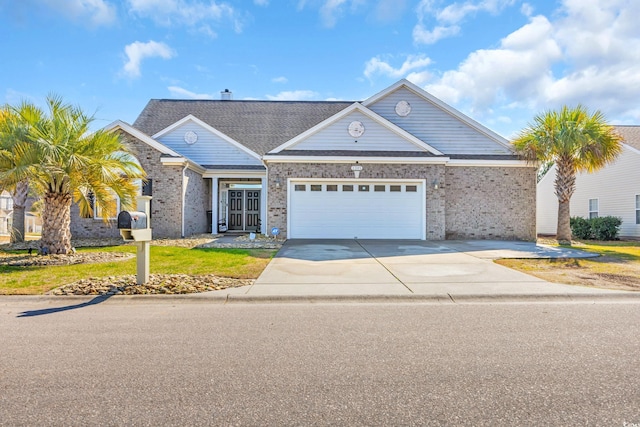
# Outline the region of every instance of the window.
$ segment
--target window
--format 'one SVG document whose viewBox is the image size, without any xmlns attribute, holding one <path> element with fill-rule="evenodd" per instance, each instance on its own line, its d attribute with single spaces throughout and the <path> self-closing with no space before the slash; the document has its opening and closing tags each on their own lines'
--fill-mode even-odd
<svg viewBox="0 0 640 427">
<path fill-rule="evenodd" d="M 90 206 L 93 211 L 93 218 L 102 220 L 102 216 L 103 210 L 106 210 L 109 219 L 116 219 L 120 210 L 120 200 L 118 196 L 113 192 L 111 192 L 112 198 L 111 200 L 107 202 L 107 206 L 96 206 L 94 193 L 90 190 L 87 196 Z M 90 214 L 84 218 L 91 218 Z"/>
<path fill-rule="evenodd" d="M 374 185 L 374 191 L 377 192 L 385 192 L 385 185 Z"/>
<path fill-rule="evenodd" d="M 405 191 L 408 192 L 417 192 L 417 186 L 415 185 L 407 185 Z"/>
<path fill-rule="evenodd" d="M 598 217 L 598 199 L 589 199 L 589 219 Z"/>
<path fill-rule="evenodd" d="M 327 185 L 326 187 L 326 191 L 329 191 L 334 192 L 338 190 L 338 186 L 336 185 Z"/>
<path fill-rule="evenodd" d="M 102 207 L 96 207 L 94 213 L 94 217 L 97 218 L 102 219 L 103 210 L 106 210 L 109 219 L 116 219 L 120 210 L 120 199 L 113 193 L 113 199 L 109 202 L 108 202 L 107 206 Z"/>
<path fill-rule="evenodd" d="M 296 184 L 294 187 L 294 191 L 306 191 L 306 185 Z"/>
<path fill-rule="evenodd" d="M 368 192 L 370 188 L 370 186 L 368 185 L 360 185 L 359 184 L 358 191 L 363 192 Z"/>
<path fill-rule="evenodd" d="M 342 187 L 342 191 L 345 192 L 352 192 L 353 190 L 353 185 L 343 185 Z"/>
<path fill-rule="evenodd" d="M 390 192 L 401 192 L 401 186 L 399 185 L 390 185 Z"/>
<path fill-rule="evenodd" d="M 310 185 L 310 191 L 322 191 L 322 185 Z"/>
<path fill-rule="evenodd" d="M 152 196 L 152 183 L 153 185 L 152 179 L 147 179 L 146 181 L 142 182 L 141 187 L 142 195 L 145 196 Z"/>
<path fill-rule="evenodd" d="M 635 198 L 636 216 L 636 224 L 639 224 L 640 226 L 640 195 L 636 195 Z"/>
<path fill-rule="evenodd" d="M 11 197 L 0 197 L 0 209 L 11 210 L 13 209 L 13 201 Z"/>
</svg>

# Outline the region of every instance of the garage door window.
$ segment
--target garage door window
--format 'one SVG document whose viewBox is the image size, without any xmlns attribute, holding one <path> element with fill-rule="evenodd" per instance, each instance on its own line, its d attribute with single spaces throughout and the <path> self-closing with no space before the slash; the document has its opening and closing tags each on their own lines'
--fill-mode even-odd
<svg viewBox="0 0 640 427">
<path fill-rule="evenodd" d="M 374 191 L 377 192 L 385 192 L 386 185 L 375 185 L 374 187 Z"/>
<path fill-rule="evenodd" d="M 417 192 L 417 186 L 415 185 L 407 185 L 405 191 L 408 192 Z"/>
<path fill-rule="evenodd" d="M 368 185 L 360 185 L 359 187 L 359 191 L 362 192 L 368 192 L 370 188 L 370 186 Z"/>
<path fill-rule="evenodd" d="M 343 185 L 342 187 L 342 191 L 345 192 L 352 192 L 353 190 L 353 185 Z"/>
<path fill-rule="evenodd" d="M 326 187 L 326 191 L 334 192 L 338 191 L 338 186 L 336 185 L 327 185 Z"/>
<path fill-rule="evenodd" d="M 401 186 L 399 185 L 390 185 L 390 192 L 401 192 Z"/>
<path fill-rule="evenodd" d="M 306 185 L 304 185 L 296 184 L 294 188 L 295 191 L 306 191 Z"/>
<path fill-rule="evenodd" d="M 310 185 L 310 190 L 313 191 L 322 191 L 322 185 Z"/>
</svg>

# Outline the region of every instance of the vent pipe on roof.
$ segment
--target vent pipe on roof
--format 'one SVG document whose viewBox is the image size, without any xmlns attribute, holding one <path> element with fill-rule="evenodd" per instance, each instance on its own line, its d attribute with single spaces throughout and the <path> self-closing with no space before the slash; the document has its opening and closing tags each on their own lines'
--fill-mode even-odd
<svg viewBox="0 0 640 427">
<path fill-rule="evenodd" d="M 232 92 L 228 90 L 230 89 L 226 89 L 223 91 L 221 91 L 221 100 L 225 100 L 224 101 L 228 100 L 232 100 Z"/>
</svg>

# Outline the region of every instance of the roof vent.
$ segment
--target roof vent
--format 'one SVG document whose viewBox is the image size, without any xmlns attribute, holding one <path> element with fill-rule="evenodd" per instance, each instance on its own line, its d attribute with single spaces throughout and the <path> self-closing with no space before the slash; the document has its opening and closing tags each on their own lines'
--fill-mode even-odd
<svg viewBox="0 0 640 427">
<path fill-rule="evenodd" d="M 223 91 L 221 91 L 221 100 L 225 101 L 232 100 L 232 92 L 228 90 L 230 89 L 226 89 Z"/>
</svg>

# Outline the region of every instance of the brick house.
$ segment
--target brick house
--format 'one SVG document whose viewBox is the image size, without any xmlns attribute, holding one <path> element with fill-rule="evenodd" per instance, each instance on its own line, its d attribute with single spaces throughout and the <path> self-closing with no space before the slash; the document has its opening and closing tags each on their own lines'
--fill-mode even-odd
<svg viewBox="0 0 640 427">
<path fill-rule="evenodd" d="M 519 159 L 508 141 L 409 82 L 402 80 L 362 102 L 306 101 L 234 101 L 228 91 L 222 92 L 222 100 L 151 100 L 132 126 L 120 121 L 107 126 L 109 130 L 120 132 L 125 141 L 132 146 L 150 179 L 145 192 L 153 196 L 151 213 L 154 237 L 177 237 L 217 231 L 220 223 L 230 231 L 259 231 L 268 235 L 276 228 L 282 237 L 299 238 L 510 239 L 534 240 L 536 236 L 536 168 Z M 118 236 L 116 228 L 99 220 L 78 218 L 77 208 L 72 218 L 72 233 L 75 237 Z"/>
</svg>

